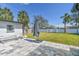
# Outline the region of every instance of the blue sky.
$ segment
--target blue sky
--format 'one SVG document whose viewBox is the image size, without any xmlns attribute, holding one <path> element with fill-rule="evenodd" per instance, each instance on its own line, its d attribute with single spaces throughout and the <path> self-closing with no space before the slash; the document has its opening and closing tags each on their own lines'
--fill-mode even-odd
<svg viewBox="0 0 79 59">
<path fill-rule="evenodd" d="M 63 3 L 56 3 L 48 4 L 44 3 L 46 4 L 42 3 L 44 4 L 41 3 L 37 4 L 39 3 L 35 4 L 26 4 L 28 3 L 24 4 L 26 3 L 22 4 L 24 3 L 18 4 L 19 3 L 15 4 L 11 4 L 13 3 L 7 4 L 2 4 L 1 2 L 0 7 L 2 8 L 6 7 L 10 9 L 13 13 L 14 18 L 15 22 L 17 19 L 17 15 L 20 10 L 25 10 L 28 14 L 30 18 L 30 23 L 32 23 L 34 19 L 34 16 L 38 15 L 42 15 L 44 18 L 48 20 L 49 24 L 54 25 L 52 24 L 57 25 L 62 25 L 62 23 L 63 19 L 59 18 L 65 14 L 63 13 L 69 13 L 70 14 L 71 9 L 73 5 L 74 4 L 69 3 L 71 4 L 67 3 L 65 4 Z"/>
</svg>

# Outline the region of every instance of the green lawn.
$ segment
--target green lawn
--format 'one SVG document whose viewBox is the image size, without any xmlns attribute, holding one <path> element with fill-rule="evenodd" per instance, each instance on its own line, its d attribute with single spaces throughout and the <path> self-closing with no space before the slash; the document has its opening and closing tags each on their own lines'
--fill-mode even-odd
<svg viewBox="0 0 79 59">
<path fill-rule="evenodd" d="M 44 32 L 40 33 L 39 39 L 42 40 L 46 40 L 47 41 L 60 43 L 64 44 L 71 45 L 79 46 L 79 35 L 75 34 L 63 33 L 49 33 Z M 27 37 L 32 38 L 34 38 L 32 34 L 27 34 Z"/>
</svg>

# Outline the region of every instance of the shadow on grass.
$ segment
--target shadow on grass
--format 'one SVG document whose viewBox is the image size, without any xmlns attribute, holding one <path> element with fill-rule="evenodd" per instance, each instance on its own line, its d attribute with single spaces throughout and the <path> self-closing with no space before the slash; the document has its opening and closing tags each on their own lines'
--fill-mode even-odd
<svg viewBox="0 0 79 59">
<path fill-rule="evenodd" d="M 38 39 L 34 40 L 30 39 L 24 39 L 24 40 L 35 43 L 41 43 L 42 41 Z"/>
</svg>

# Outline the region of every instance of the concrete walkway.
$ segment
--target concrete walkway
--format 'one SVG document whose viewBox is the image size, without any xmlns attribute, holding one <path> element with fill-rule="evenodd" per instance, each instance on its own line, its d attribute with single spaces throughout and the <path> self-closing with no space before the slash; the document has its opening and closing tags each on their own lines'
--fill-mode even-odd
<svg viewBox="0 0 79 59">
<path fill-rule="evenodd" d="M 61 44 L 53 43 L 45 41 L 41 41 L 43 42 L 39 41 L 41 42 L 36 41 L 27 39 L 23 40 L 25 39 L 18 39 L 20 40 L 15 40 L 8 42 L 3 43 L 5 44 L 0 43 L 0 55 L 3 56 L 73 56 L 71 55 L 79 56 L 79 47 L 70 46 Z"/>
</svg>

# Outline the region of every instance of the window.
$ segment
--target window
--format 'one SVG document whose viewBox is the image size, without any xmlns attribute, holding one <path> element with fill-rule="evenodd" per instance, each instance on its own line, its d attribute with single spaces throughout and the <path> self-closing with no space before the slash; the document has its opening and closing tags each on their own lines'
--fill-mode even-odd
<svg viewBox="0 0 79 59">
<path fill-rule="evenodd" d="M 14 28 L 13 25 L 7 25 L 7 31 L 8 33 L 13 32 L 14 32 Z"/>
</svg>

